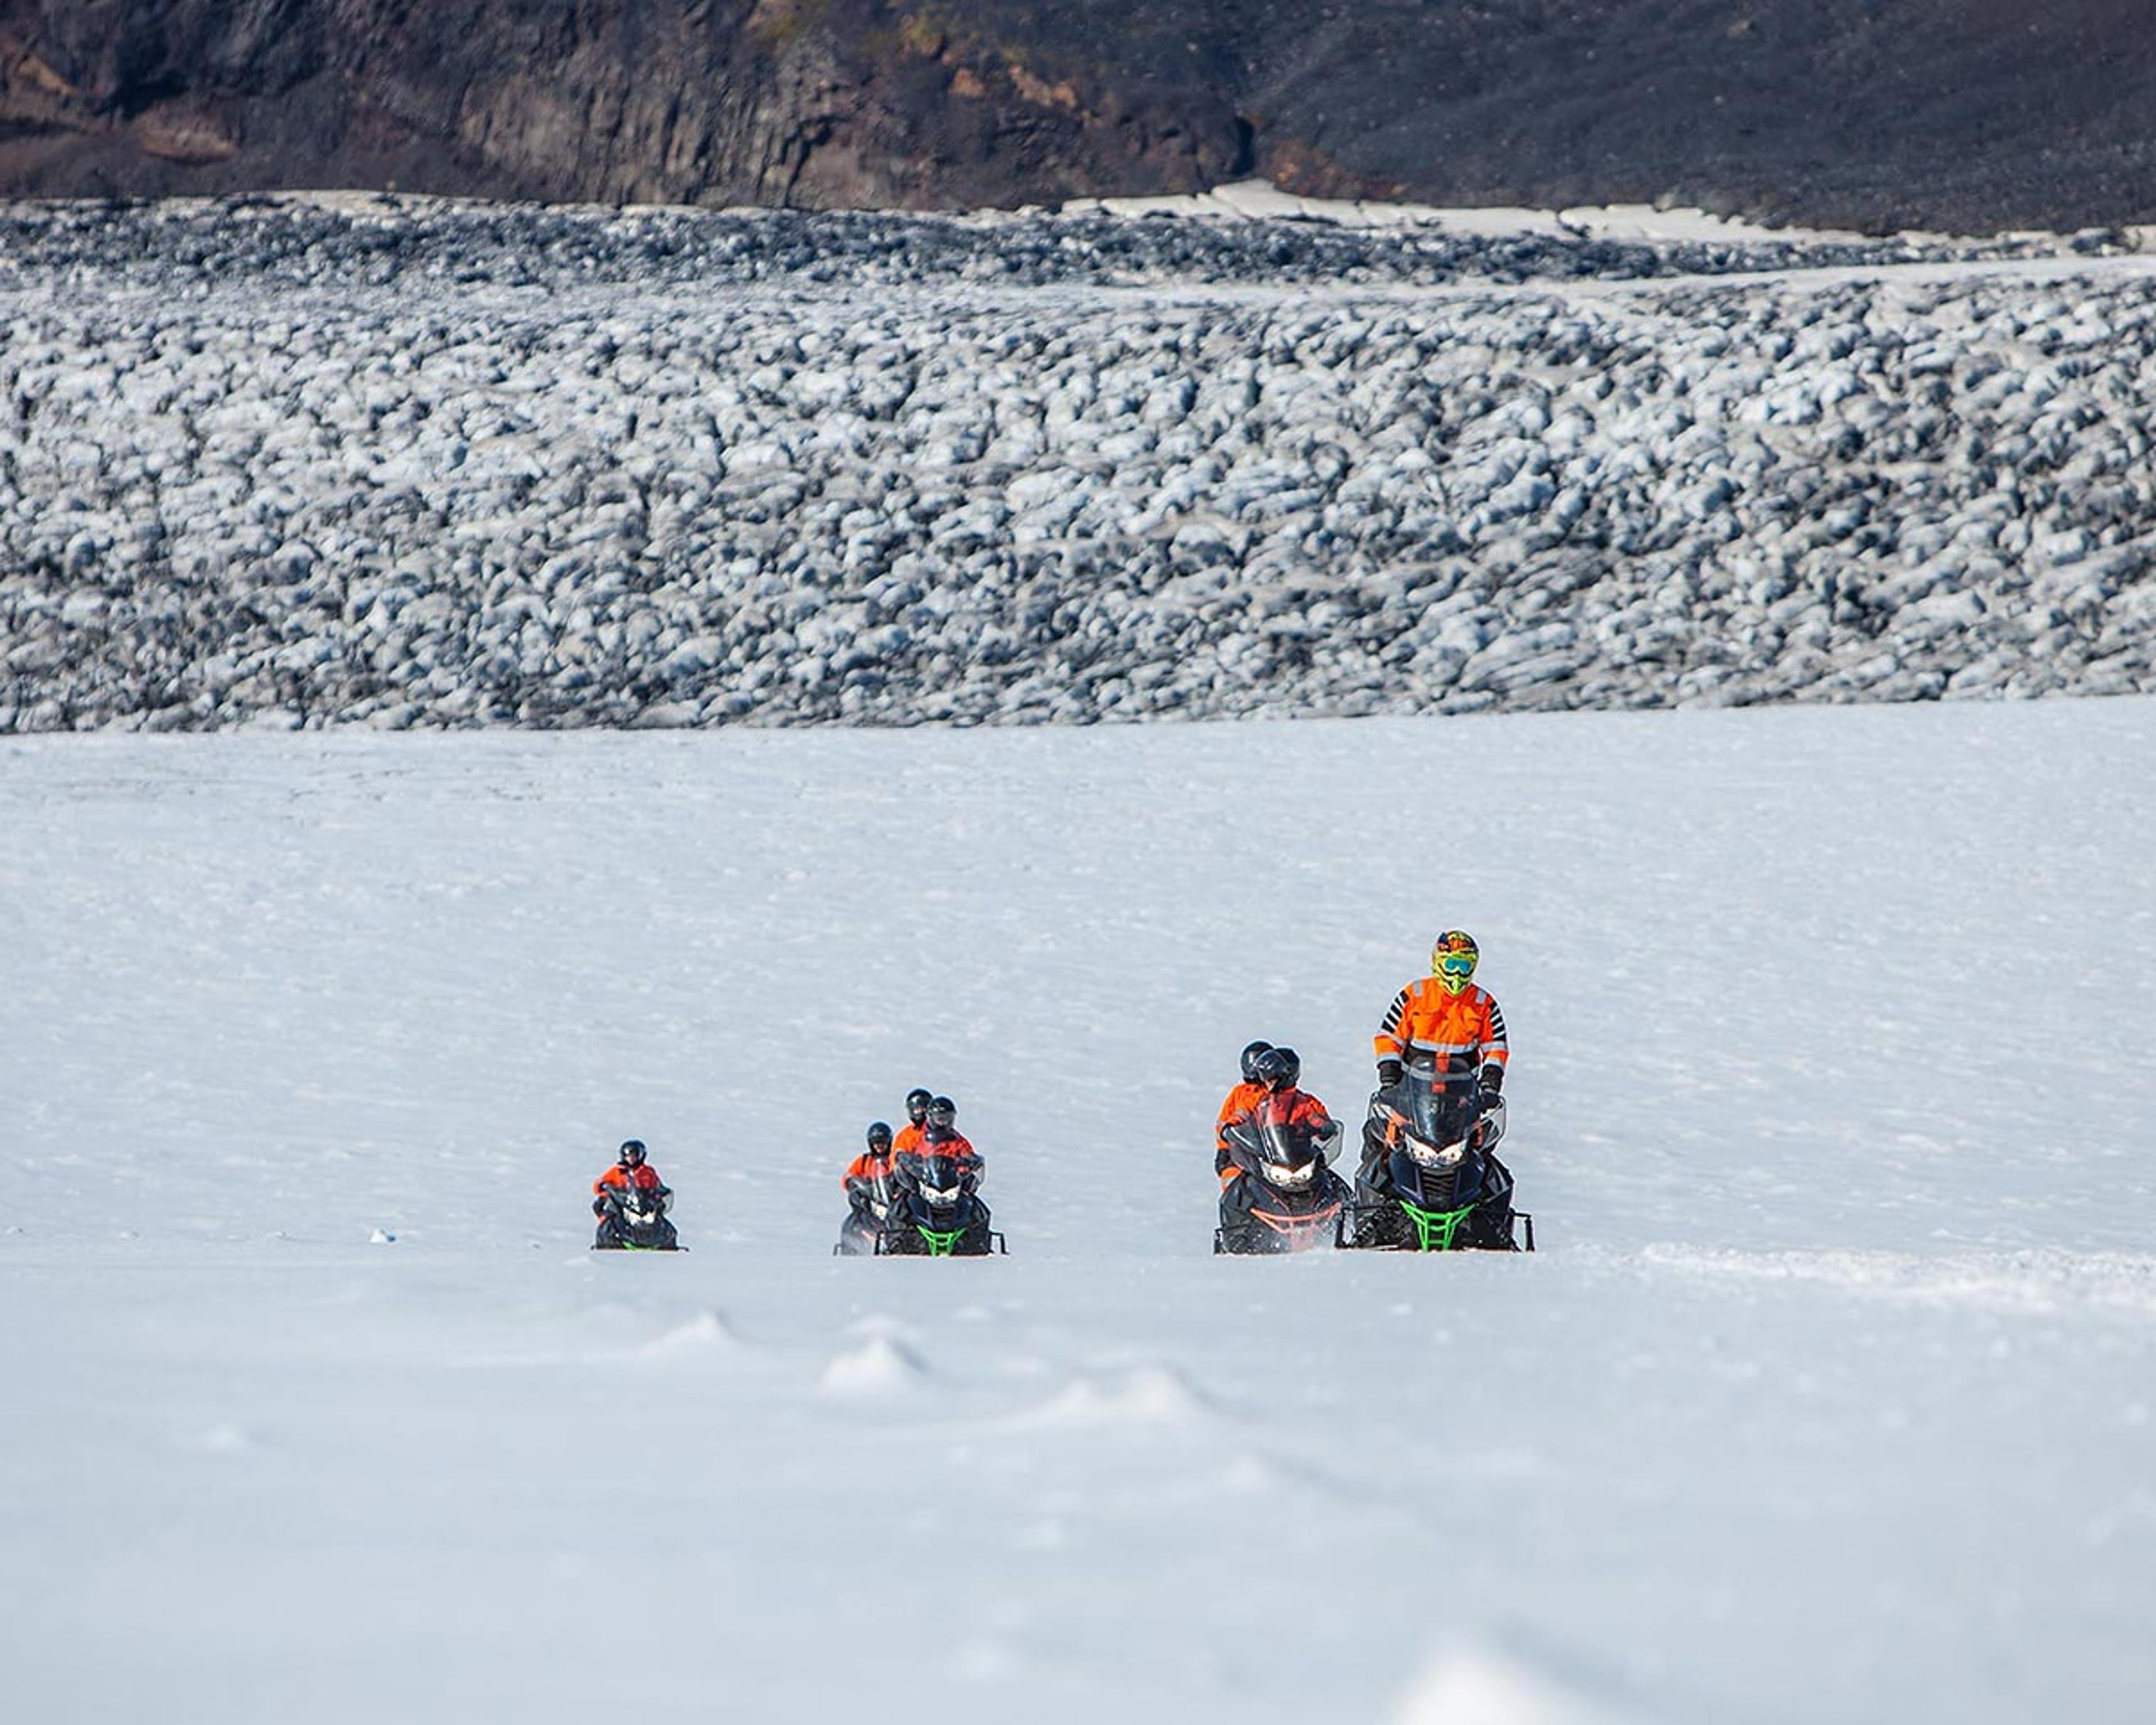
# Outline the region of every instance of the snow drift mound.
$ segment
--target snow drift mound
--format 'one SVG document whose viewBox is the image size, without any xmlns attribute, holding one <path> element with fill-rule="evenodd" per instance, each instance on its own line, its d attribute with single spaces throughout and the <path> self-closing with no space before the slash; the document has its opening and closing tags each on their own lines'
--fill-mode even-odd
<svg viewBox="0 0 2156 1725">
<path fill-rule="evenodd" d="M 1405 1699 L 1397 1716 L 1397 1725 L 1625 1725 L 1633 1716 L 1599 1702 L 1505 1655 L 1478 1645 L 1462 1642 L 1435 1660 Z"/>
<path fill-rule="evenodd" d="M 1458 260 L 1513 241 L 1449 239 L 1452 286 L 1173 286 L 1174 245 L 1144 240 L 1146 290 L 1102 288 L 1096 216 L 1065 234 L 1091 262 L 1017 286 L 983 285 L 1004 228 L 886 218 L 764 233 L 738 257 L 712 239 L 686 264 L 646 235 L 647 287 L 619 218 L 380 213 L 339 229 L 303 207 L 139 213 L 99 230 L 50 218 L 17 248 L 0 331 L 0 730 L 341 724 L 536 726 L 1050 721 L 2123 692 L 2156 688 L 2148 423 L 2156 391 L 2156 312 L 2136 259 L 1614 284 L 1555 243 L 1559 279 L 1499 286 Z M 1328 237 L 1336 281 L 1406 242 L 1341 229 Z M 1230 264 L 1272 233 L 1298 259 L 1296 223 L 1227 225 Z"/>
<path fill-rule="evenodd" d="M 841 1397 L 883 1397 L 908 1394 L 924 1384 L 930 1375 L 924 1362 L 902 1343 L 890 1336 L 874 1334 L 859 1346 L 833 1356 L 822 1374 L 819 1385 L 825 1394 Z"/>
</svg>

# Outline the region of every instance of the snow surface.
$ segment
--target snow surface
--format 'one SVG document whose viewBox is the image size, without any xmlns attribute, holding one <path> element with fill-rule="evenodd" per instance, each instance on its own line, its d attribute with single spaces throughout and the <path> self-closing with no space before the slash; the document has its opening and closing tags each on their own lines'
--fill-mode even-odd
<svg viewBox="0 0 2156 1725">
<path fill-rule="evenodd" d="M 2107 701 L 1045 730 L 0 740 L 0 1632 L 10 1717 L 28 1720 L 927 1719 L 1529 1722 L 2142 1722 L 2156 1703 L 2156 1187 L 2148 1161 L 2155 1018 L 2156 702 Z M 1512 1158 L 1543 1245 L 1535 1257 L 1213 1259 L 1207 1124 L 1249 1036 L 1295 1041 L 1316 1091 L 1353 1115 L 1378 1013 L 1446 923 L 1475 929 L 1514 1034 Z M 957 1094 L 1012 1255 L 976 1263 L 833 1260 L 842 1158 L 916 1081 Z M 678 1190 L 684 1257 L 588 1254 L 586 1184 L 634 1132 Z"/>
<path fill-rule="evenodd" d="M 1803 244 L 1876 245 L 1852 232 L 1768 227 L 1691 208 L 1636 204 L 1584 207 L 1560 210 L 1500 206 L 1435 206 L 1394 200 L 1327 199 L 1304 197 L 1257 178 L 1227 183 L 1201 193 L 1077 199 L 1064 202 L 1060 211 L 1067 216 L 1099 212 L 1127 218 L 1158 216 L 1264 222 L 1314 222 L 1357 228 L 1434 228 L 1454 234 L 1506 236 L 1526 234 L 1613 239 L 1650 244 L 1670 242 L 1779 247 Z M 1945 236 L 1904 237 L 1917 244 L 1952 244 Z"/>
</svg>

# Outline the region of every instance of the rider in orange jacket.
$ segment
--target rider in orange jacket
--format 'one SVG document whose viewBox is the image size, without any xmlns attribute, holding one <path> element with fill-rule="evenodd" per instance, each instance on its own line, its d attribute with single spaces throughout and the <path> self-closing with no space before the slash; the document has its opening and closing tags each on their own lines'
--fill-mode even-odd
<svg viewBox="0 0 2156 1725">
<path fill-rule="evenodd" d="M 624 1193 L 632 1188 L 640 1193 L 665 1198 L 672 1195 L 648 1161 L 646 1146 L 639 1139 L 625 1140 L 619 1149 L 617 1164 L 605 1171 L 593 1184 L 594 1214 L 605 1214 L 609 1190 Z"/>
<path fill-rule="evenodd" d="M 865 1133 L 866 1149 L 850 1162 L 841 1181 L 850 1194 L 862 1187 L 891 1173 L 896 1153 L 892 1129 L 887 1122 L 879 1121 L 870 1123 Z"/>
<path fill-rule="evenodd" d="M 677 1243 L 673 1224 L 666 1215 L 673 1195 L 649 1163 L 645 1145 L 639 1139 L 628 1139 L 620 1145 L 616 1165 L 604 1172 L 593 1183 L 593 1214 L 599 1219 L 593 1244 L 596 1249 L 618 1248 L 629 1244 L 649 1245 L 656 1242 L 663 1250 L 675 1250 Z M 654 1214 L 629 1225 L 620 1202 L 633 1193 L 644 1201 L 642 1207 Z"/>
<path fill-rule="evenodd" d="M 1479 1088 L 1486 1099 L 1494 1100 L 1501 1091 L 1510 1054 L 1503 1017 L 1492 995 L 1471 982 L 1480 955 L 1475 941 L 1463 931 L 1450 930 L 1438 937 L 1431 954 L 1431 975 L 1403 987 L 1385 1014 L 1373 1042 L 1379 1088 L 1390 1090 L 1402 1081 L 1404 1061 L 1416 1054 L 1434 1058 L 1441 1069 L 1461 1055 L 1471 1058 L 1479 1068 Z"/>
<path fill-rule="evenodd" d="M 1250 1119 L 1260 1101 L 1270 1101 L 1269 1116 L 1277 1126 L 1303 1128 L 1314 1138 L 1327 1137 L 1337 1129 L 1321 1100 L 1299 1088 L 1300 1058 L 1291 1048 L 1270 1047 L 1253 1060 L 1258 1095 L 1222 1128 Z"/>
<path fill-rule="evenodd" d="M 1419 1058 L 1434 1061 L 1440 1072 L 1466 1066 L 1476 1070 L 1479 1097 L 1486 1113 L 1499 1097 L 1510 1055 L 1503 1016 L 1493 996 L 1471 982 L 1480 953 L 1472 937 L 1455 928 L 1440 934 L 1431 952 L 1431 975 L 1404 987 L 1387 1011 L 1374 1040 L 1380 1096 L 1402 1085 L 1407 1060 Z M 1388 1132 L 1375 1106 L 1365 1127 L 1358 1183 L 1366 1195 L 1389 1190 Z"/>
<path fill-rule="evenodd" d="M 889 1201 L 891 1189 L 884 1182 L 895 1173 L 896 1160 L 891 1127 L 886 1122 L 873 1122 L 866 1130 L 866 1149 L 850 1163 L 842 1179 L 850 1211 L 841 1230 L 839 1252 L 850 1255 L 874 1255 Z"/>
<path fill-rule="evenodd" d="M 925 1088 L 916 1087 L 908 1092 L 903 1101 L 908 1123 L 899 1130 L 894 1142 L 895 1151 L 899 1153 L 920 1152 L 923 1144 L 927 1111 L 934 1098 L 932 1093 Z"/>
<path fill-rule="evenodd" d="M 1255 1040 L 1245 1047 L 1239 1060 L 1242 1080 L 1229 1092 L 1216 1117 L 1216 1173 L 1224 1178 L 1230 1177 L 1230 1163 L 1225 1133 L 1228 1125 L 1245 1114 L 1267 1093 L 1265 1086 L 1257 1080 L 1255 1067 L 1259 1057 L 1272 1050 L 1272 1044 Z"/>
<path fill-rule="evenodd" d="M 948 1096 L 933 1096 L 925 1111 L 921 1141 L 915 1153 L 923 1158 L 947 1157 L 958 1163 L 962 1170 L 979 1176 L 984 1169 L 983 1161 L 969 1141 L 955 1129 L 955 1104 Z"/>
<path fill-rule="evenodd" d="M 1313 1143 L 1337 1139 L 1340 1132 L 1320 1099 L 1298 1087 L 1301 1070 L 1299 1057 L 1291 1048 L 1269 1047 L 1252 1060 L 1259 1096 L 1223 1126 L 1223 1132 L 1238 1125 L 1256 1126 L 1261 1117 L 1274 1128 L 1301 1129 Z M 1224 1153 L 1219 1166 L 1224 1193 L 1249 1175 Z"/>
</svg>

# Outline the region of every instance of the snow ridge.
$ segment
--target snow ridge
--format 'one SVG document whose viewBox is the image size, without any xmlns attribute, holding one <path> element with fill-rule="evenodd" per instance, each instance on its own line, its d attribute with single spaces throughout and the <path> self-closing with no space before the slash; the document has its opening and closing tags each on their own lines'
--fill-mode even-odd
<svg viewBox="0 0 2156 1725">
<path fill-rule="evenodd" d="M 2156 393 L 2156 311 L 2138 259 L 2060 255 L 2031 264 L 1912 244 L 1620 244 L 1584 236 L 1354 230 L 1309 222 L 569 213 L 377 203 L 13 213 L 0 298 L 0 729 L 981 722 L 1674 706 L 2127 692 L 2156 689 L 2148 422 Z M 1828 264 L 1810 275 L 1717 273 Z"/>
</svg>

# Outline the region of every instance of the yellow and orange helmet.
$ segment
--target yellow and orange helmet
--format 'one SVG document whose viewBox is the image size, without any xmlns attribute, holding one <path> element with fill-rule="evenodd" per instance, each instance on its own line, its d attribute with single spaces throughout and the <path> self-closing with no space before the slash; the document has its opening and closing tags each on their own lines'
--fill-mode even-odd
<svg viewBox="0 0 2156 1725">
<path fill-rule="evenodd" d="M 1475 972 L 1480 952 L 1474 939 L 1464 931 L 1455 929 L 1440 933 L 1432 948 L 1430 963 L 1432 973 L 1447 992 L 1456 994 L 1464 990 Z"/>
</svg>

